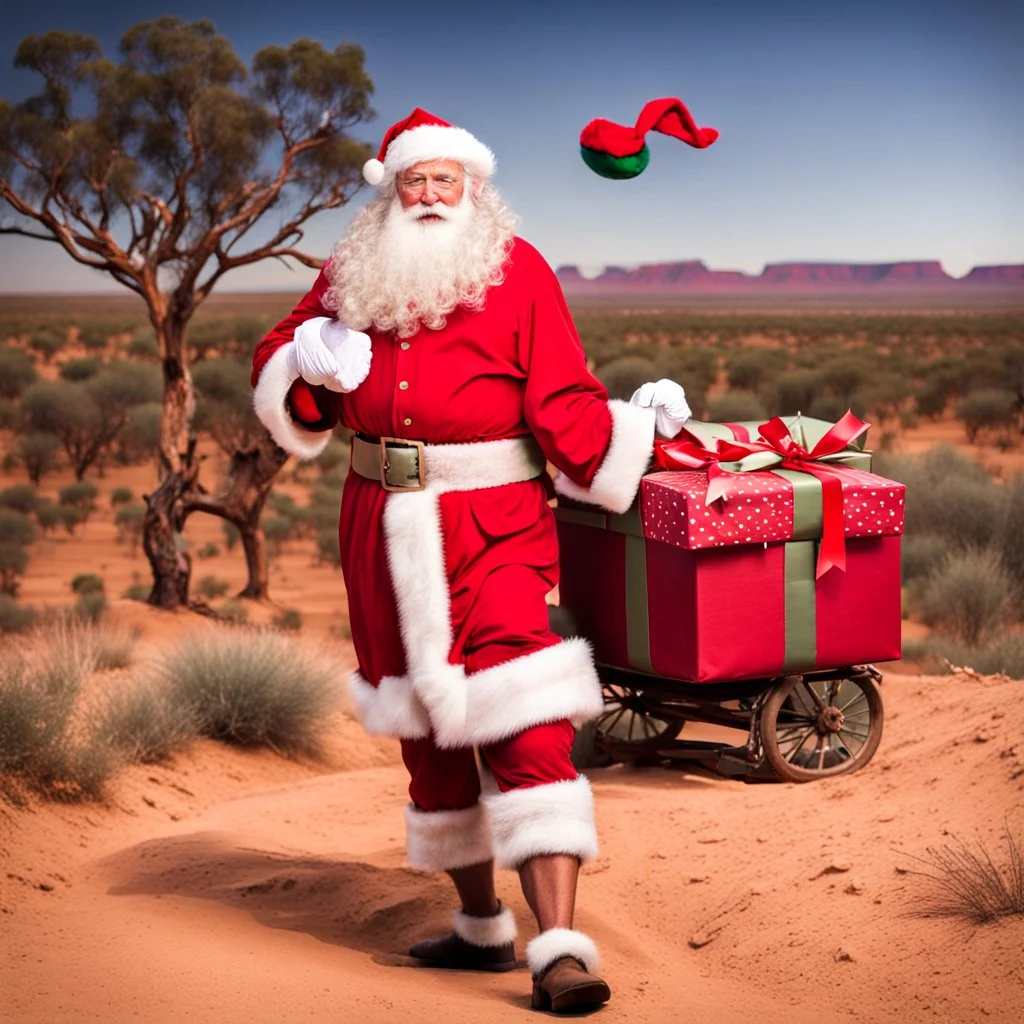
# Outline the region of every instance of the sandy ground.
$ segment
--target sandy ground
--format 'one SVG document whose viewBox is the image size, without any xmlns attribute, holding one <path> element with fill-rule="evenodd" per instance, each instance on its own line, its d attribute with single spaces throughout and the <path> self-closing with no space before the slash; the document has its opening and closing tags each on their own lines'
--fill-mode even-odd
<svg viewBox="0 0 1024 1024">
<path fill-rule="evenodd" d="M 858 774 L 805 784 L 746 784 L 685 766 L 593 769 L 602 855 L 584 868 L 577 921 L 601 946 L 614 999 L 600 1015 L 610 1021 L 811 1024 L 830 1022 L 1017 1022 L 1024 1011 L 1024 917 L 985 927 L 913 916 L 914 900 L 926 890 L 918 858 L 955 837 L 986 842 L 999 862 L 1002 822 L 1024 826 L 1024 711 L 1019 680 L 891 676 L 883 683 L 887 730 L 877 757 Z M 204 742 L 169 766 L 132 769 L 115 780 L 109 807 L 0 807 L 0 1020 L 20 1024 L 67 1021 L 338 1022 L 521 1020 L 527 1011 L 529 980 L 525 969 L 504 975 L 451 975 L 407 966 L 403 952 L 416 937 L 445 930 L 452 898 L 444 878 L 404 867 L 402 810 L 406 780 L 393 742 L 369 740 L 347 715 L 334 729 L 330 766 L 302 765 Z M 499 891 L 521 921 L 520 949 L 534 931 L 514 875 L 502 872 Z"/>
</svg>

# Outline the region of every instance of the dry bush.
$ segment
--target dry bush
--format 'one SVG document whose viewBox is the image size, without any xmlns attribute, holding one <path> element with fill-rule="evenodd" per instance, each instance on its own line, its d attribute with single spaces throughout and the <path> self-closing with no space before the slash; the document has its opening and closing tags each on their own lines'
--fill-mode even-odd
<svg viewBox="0 0 1024 1024">
<path fill-rule="evenodd" d="M 707 417 L 710 422 L 719 422 L 766 421 L 769 415 L 758 395 L 749 390 L 735 389 L 707 399 Z"/>
<path fill-rule="evenodd" d="M 914 894 L 912 902 L 914 913 L 922 917 L 950 917 L 961 918 L 975 925 L 990 923 L 1007 916 L 1024 915 L 1024 845 L 1005 823 L 1003 835 L 1007 850 L 1007 863 L 1001 867 L 997 865 L 985 845 L 978 841 L 974 847 L 953 835 L 953 843 L 927 849 L 925 857 L 914 858 L 926 865 L 929 870 L 914 872 L 914 876 L 924 881 L 924 891 Z"/>
<path fill-rule="evenodd" d="M 948 674 L 959 668 L 968 668 L 982 675 L 1004 675 L 1014 679 L 1024 680 L 1024 636 L 1012 633 L 1006 633 L 985 639 L 974 648 L 942 637 L 930 636 L 918 642 L 914 651 L 905 645 L 904 656 L 922 662 L 922 670 L 929 674 L 940 675 Z"/>
<path fill-rule="evenodd" d="M 22 632 L 28 629 L 33 625 L 35 618 L 35 611 L 33 607 L 20 604 L 11 595 L 0 592 L 0 634 Z"/>
<path fill-rule="evenodd" d="M 920 614 L 926 624 L 973 647 L 985 636 L 1012 620 L 1016 603 L 1013 582 L 995 551 L 989 550 L 968 550 L 949 554 L 926 580 L 919 599 Z"/>
<path fill-rule="evenodd" d="M 183 709 L 172 701 L 165 687 L 143 679 L 136 679 L 132 685 L 113 691 L 92 722 L 96 744 L 118 752 L 126 763 L 156 763 L 167 759 L 172 753 L 185 747 L 199 735 L 198 724 L 190 709 Z"/>
<path fill-rule="evenodd" d="M 139 637 L 139 630 L 126 626 L 103 622 L 92 629 L 93 652 L 96 672 L 127 668 L 132 664 Z"/>
<path fill-rule="evenodd" d="M 629 400 L 634 392 L 646 382 L 658 379 L 660 375 L 656 366 L 652 361 L 638 356 L 625 356 L 602 365 L 595 374 L 607 390 L 610 398 L 625 400 Z"/>
<path fill-rule="evenodd" d="M 956 404 L 956 417 L 963 422 L 968 440 L 973 444 L 983 431 L 995 431 L 1009 438 L 1019 433 L 1020 414 L 1017 403 L 1017 396 L 1013 391 L 1005 388 L 982 388 L 969 393 Z"/>
<path fill-rule="evenodd" d="M 1006 497 L 1004 518 L 998 537 L 998 546 L 1004 565 L 1014 581 L 1018 598 L 1018 611 L 1024 615 L 1024 474 L 1016 474 L 1009 482 L 1005 490 Z"/>
<path fill-rule="evenodd" d="M 247 629 L 199 631 L 171 648 L 157 663 L 155 681 L 164 687 L 170 701 L 183 720 L 192 717 L 200 735 L 245 747 L 267 747 L 285 756 L 321 756 L 323 735 L 340 696 L 339 677 L 334 667 L 309 657 L 299 645 L 273 632 Z"/>
</svg>

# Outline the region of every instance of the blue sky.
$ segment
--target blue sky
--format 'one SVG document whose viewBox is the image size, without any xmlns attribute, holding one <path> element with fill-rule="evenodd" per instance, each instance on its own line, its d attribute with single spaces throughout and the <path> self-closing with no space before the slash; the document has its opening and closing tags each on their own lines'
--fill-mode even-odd
<svg viewBox="0 0 1024 1024">
<path fill-rule="evenodd" d="M 766 262 L 809 260 L 880 261 L 938 258 L 957 277 L 974 265 L 1024 262 L 1024 5 L 991 2 L 870 0 L 830 6 L 819 2 L 724 0 L 711 4 L 518 1 L 514 4 L 390 0 L 382 4 L 177 2 L 58 2 L 4 5 L 0 63 L 0 97 L 17 100 L 36 90 L 36 76 L 12 67 L 19 39 L 55 28 L 91 33 L 114 56 L 118 39 L 132 23 L 165 14 L 211 18 L 246 61 L 262 46 L 309 36 L 330 47 L 349 40 L 365 47 L 378 117 L 355 132 L 375 148 L 387 127 L 418 105 L 470 130 L 493 149 L 499 161 L 496 182 L 521 218 L 521 231 L 556 265 L 575 262 L 585 268 L 700 257 L 713 267 L 758 273 Z M 638 179 L 610 182 L 591 173 L 578 156 L 578 132 L 594 116 L 631 124 L 646 100 L 667 94 L 682 97 L 699 123 L 719 128 L 721 139 L 701 152 L 661 135 L 650 135 L 651 165 Z M 52 244 L 0 237 L 0 292 L 115 289 L 104 276 L 75 265 Z M 220 289 L 304 288 L 310 273 L 268 264 L 229 274 Z M 370 191 L 366 189 L 351 206 L 311 222 L 305 248 L 324 256 Z"/>
</svg>

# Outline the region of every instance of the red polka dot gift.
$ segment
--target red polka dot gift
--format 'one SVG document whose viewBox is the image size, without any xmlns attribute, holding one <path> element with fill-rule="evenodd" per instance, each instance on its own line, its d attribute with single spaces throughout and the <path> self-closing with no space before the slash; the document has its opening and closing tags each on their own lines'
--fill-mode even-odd
<svg viewBox="0 0 1024 1024">
<path fill-rule="evenodd" d="M 776 418 L 766 423 L 689 423 L 674 440 L 656 442 L 653 470 L 643 477 L 637 501 L 625 515 L 602 515 L 590 507 L 560 499 L 558 511 L 561 564 L 560 604 L 570 612 L 581 633 L 592 640 L 597 662 L 690 682 L 729 681 L 899 658 L 901 633 L 900 542 L 904 519 L 904 485 L 870 473 L 871 454 L 864 449 L 867 426 L 848 412 L 837 425 L 805 417 Z"/>
</svg>

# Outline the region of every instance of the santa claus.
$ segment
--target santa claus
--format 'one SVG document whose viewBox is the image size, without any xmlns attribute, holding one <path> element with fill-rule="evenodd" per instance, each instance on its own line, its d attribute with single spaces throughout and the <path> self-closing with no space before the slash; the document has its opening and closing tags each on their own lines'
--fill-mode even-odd
<svg viewBox="0 0 1024 1024">
<path fill-rule="evenodd" d="M 514 234 L 514 218 L 491 184 L 494 155 L 471 134 L 419 109 L 391 128 L 363 174 L 380 192 L 356 217 L 307 295 L 257 347 L 252 378 L 256 411 L 281 446 L 304 459 L 320 453 L 338 422 L 355 432 L 340 516 L 340 549 L 358 669 L 350 683 L 355 706 L 368 731 L 398 737 L 411 779 L 406 813 L 408 861 L 413 867 L 449 873 L 461 900 L 450 935 L 416 944 L 410 954 L 431 966 L 494 971 L 515 967 L 516 922 L 495 894 L 494 864 L 516 870 L 540 932 L 525 946 L 535 1007 L 559 1012 L 597 1006 L 609 999 L 593 939 L 572 927 L 579 863 L 597 855 L 591 786 L 569 761 L 575 726 L 602 711 L 601 690 L 586 641 L 561 639 L 550 630 L 545 597 L 558 582 L 558 552 L 548 462 L 557 468 L 554 491 L 622 513 L 632 503 L 651 453 L 655 430 L 674 437 L 689 414 L 682 388 L 667 380 L 643 386 L 630 403 L 611 401 L 591 372 L 555 275 L 536 249 Z"/>
</svg>

